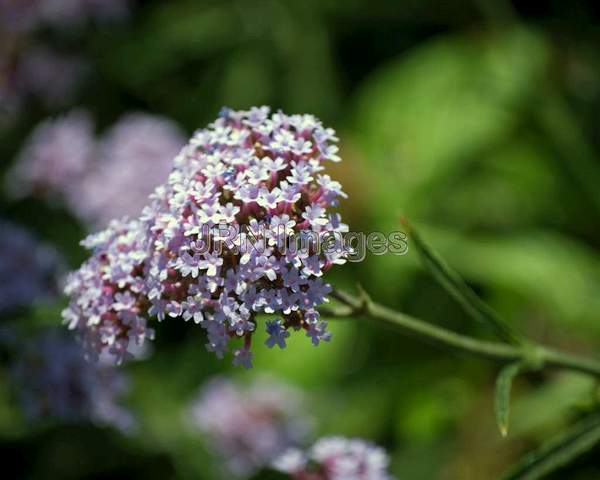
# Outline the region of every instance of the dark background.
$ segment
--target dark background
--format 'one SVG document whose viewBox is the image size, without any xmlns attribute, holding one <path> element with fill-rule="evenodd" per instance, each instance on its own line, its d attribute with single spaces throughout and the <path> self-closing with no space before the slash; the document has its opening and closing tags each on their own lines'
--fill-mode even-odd
<svg viewBox="0 0 600 480">
<path fill-rule="evenodd" d="M 539 340 L 579 353 L 595 354 L 600 344 L 600 177 L 598 119 L 600 100 L 600 14 L 597 2 L 390 1 L 328 0 L 241 0 L 136 2 L 127 20 L 60 31 L 37 31 L 37 41 L 87 58 L 92 68 L 72 102 L 51 109 L 34 100 L 0 130 L 1 169 L 6 172 L 33 126 L 47 117 L 81 105 L 92 111 L 102 131 L 126 111 L 139 110 L 168 116 L 189 133 L 213 120 L 223 104 L 238 109 L 265 104 L 292 113 L 313 113 L 339 132 L 343 162 L 330 169 L 350 196 L 342 205 L 342 218 L 356 231 L 399 231 L 399 216 L 407 216 L 473 287 L 514 325 Z M 29 425 L 23 421 L 8 389 L 6 369 L 0 371 L 0 439 L 4 472 L 16 468 L 9 478 L 214 478 L 214 462 L 201 440 L 184 428 L 181 411 L 204 379 L 219 372 L 242 378 L 266 371 L 304 387 L 312 399 L 306 407 L 318 418 L 318 433 L 365 437 L 389 449 L 394 474 L 403 479 L 494 479 L 519 457 L 567 425 L 599 397 L 594 381 L 574 374 L 556 373 L 525 376 L 515 385 L 510 436 L 502 440 L 496 429 L 492 410 L 495 367 L 480 360 L 443 351 L 364 321 L 332 323 L 333 342 L 315 348 L 294 335 L 286 352 L 256 348 L 256 369 L 246 373 L 205 353 L 200 329 L 178 321 L 160 324 L 152 358 L 125 367 L 134 383 L 127 402 L 140 419 L 141 431 L 131 436 L 84 424 Z M 420 266 L 413 249 L 405 256 L 368 256 L 365 262 L 338 267 L 329 279 L 350 289 L 359 280 L 375 299 L 456 331 L 492 338 L 486 328 L 473 323 Z M 77 243 L 87 230 L 65 208 L 34 199 L 12 200 L 3 195 L 2 216 L 26 227 L 60 250 L 74 269 L 86 256 Z M 55 303 L 19 311 L 18 321 L 35 328 L 59 323 L 64 298 Z M 597 450 L 552 478 L 600 479 Z"/>
</svg>

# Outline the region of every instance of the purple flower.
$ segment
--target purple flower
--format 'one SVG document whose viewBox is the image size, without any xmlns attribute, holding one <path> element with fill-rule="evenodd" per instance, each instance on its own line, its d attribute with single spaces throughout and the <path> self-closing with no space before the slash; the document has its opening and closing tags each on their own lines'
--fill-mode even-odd
<svg viewBox="0 0 600 480">
<path fill-rule="evenodd" d="M 64 321 L 71 329 L 76 331 L 86 350 L 86 355 L 92 359 L 97 359 L 103 354 L 114 357 L 117 364 L 133 356 L 133 351 L 147 340 L 153 339 L 154 331 L 147 327 L 146 315 L 148 308 L 160 318 L 164 318 L 165 312 L 170 313 L 169 304 L 157 296 L 157 292 L 140 280 L 147 254 L 143 245 L 142 224 L 135 221 L 128 222 L 114 222 L 105 230 L 88 238 L 82 243 L 93 250 L 92 256 L 75 272 L 68 277 L 65 291 L 71 298 L 69 305 L 63 312 Z"/>
<path fill-rule="evenodd" d="M 93 135 L 93 123 L 88 113 L 80 110 L 75 110 L 66 115 L 45 121 L 35 128 L 27 140 L 10 175 L 10 182 L 7 188 L 16 196 L 32 194 L 55 198 L 63 195 L 79 182 L 94 160 L 95 141 Z"/>
<path fill-rule="evenodd" d="M 287 165 L 284 159 L 280 157 L 276 157 L 274 160 L 268 157 L 264 157 L 262 160 L 262 164 L 267 171 L 272 172 L 278 172 L 287 168 Z"/>
<path fill-rule="evenodd" d="M 252 368 L 252 363 L 253 353 L 249 349 L 245 348 L 239 348 L 234 351 L 233 360 L 233 365 L 238 366 L 242 366 L 247 369 Z"/>
<path fill-rule="evenodd" d="M 267 377 L 260 377 L 249 384 L 237 384 L 224 378 L 215 378 L 202 387 L 190 410 L 192 425 L 204 434 L 207 445 L 218 454 L 225 468 L 223 474 L 224 478 L 246 478 L 253 475 L 261 468 L 267 466 L 287 449 L 296 446 L 306 437 L 310 430 L 311 419 L 303 412 L 302 405 L 303 397 L 300 391 L 286 384 Z"/>
<path fill-rule="evenodd" d="M 361 439 L 349 439 L 341 437 L 326 437 L 319 440 L 306 452 L 296 449 L 289 449 L 277 458 L 273 463 L 274 468 L 281 472 L 289 474 L 291 479 L 332 480 L 394 480 L 389 471 L 389 458 L 383 449 Z"/>
<path fill-rule="evenodd" d="M 285 329 L 281 320 L 282 319 L 277 319 L 274 321 L 266 321 L 266 329 L 269 336 L 265 343 L 271 349 L 274 345 L 278 345 L 282 349 L 286 347 L 286 343 L 285 339 L 289 337 L 290 333 Z"/>
<path fill-rule="evenodd" d="M 307 206 L 302 214 L 302 218 L 306 219 L 311 225 L 327 225 L 328 221 L 324 216 L 325 211 L 319 204 L 314 206 Z"/>
<path fill-rule="evenodd" d="M 311 322 L 307 330 L 307 336 L 310 337 L 312 342 L 314 346 L 318 346 L 321 341 L 330 341 L 331 337 L 331 333 L 326 331 L 327 322 L 322 321 L 318 323 Z"/>
<path fill-rule="evenodd" d="M 47 106 L 52 107 L 60 106 L 73 99 L 73 97 L 89 70 L 89 66 L 85 59 L 78 56 L 62 54 L 44 47 L 35 47 L 21 52 L 17 65 L 16 80 L 20 94 L 34 97 L 44 102 Z"/>
<path fill-rule="evenodd" d="M 261 107 L 245 112 L 226 111 L 206 129 L 198 130 L 187 145 L 174 158 L 171 172 L 165 182 L 156 188 L 139 220 L 110 228 L 98 237 L 92 258 L 76 273 L 68 291 L 73 300 L 65 316 L 72 327 L 95 339 L 100 325 L 114 327 L 110 334 L 86 343 L 93 347 L 118 352 L 128 349 L 129 315 L 135 326 L 150 316 L 191 318 L 207 332 L 207 349 L 222 357 L 231 341 L 242 340 L 244 346 L 234 349 L 233 360 L 236 365 L 251 366 L 251 342 L 259 313 L 278 314 L 279 318 L 266 324 L 269 334 L 268 344 L 283 347 L 291 331 L 304 329 L 314 344 L 330 339 L 324 323 L 316 321 L 315 308 L 324 302 L 331 288 L 319 278 L 334 263 L 345 263 L 344 252 L 335 255 L 314 250 L 312 242 L 305 249 L 289 248 L 295 235 L 316 239 L 329 232 L 341 232 L 345 229 L 338 217 L 332 217 L 331 208 L 343 194 L 340 184 L 321 174 L 323 157 L 315 146 L 333 141 L 334 135 L 313 116 L 288 116 L 280 112 L 269 116 L 269 108 Z M 123 312 L 114 294 L 129 291 L 135 299 L 129 312 Z M 144 324 L 139 338 L 144 339 Z M 94 272 L 102 278 L 100 285 Z"/>
<path fill-rule="evenodd" d="M 62 419 L 91 421 L 103 425 L 111 425 L 122 430 L 129 430 L 135 426 L 135 420 L 130 412 L 118 404 L 118 400 L 125 394 L 128 388 L 126 379 L 121 372 L 111 367 L 98 365 L 87 362 L 80 347 L 72 338 L 53 330 L 48 330 L 26 343 L 11 372 L 19 393 L 22 406 L 28 419 L 41 421 L 49 417 L 57 417 Z"/>
<path fill-rule="evenodd" d="M 275 209 L 279 201 L 281 201 L 281 192 L 279 188 L 276 187 L 269 191 L 267 188 L 262 188 L 259 193 L 259 197 L 257 203 L 262 207 L 266 209 Z"/>
<path fill-rule="evenodd" d="M 9 188 L 13 190 L 15 195 L 38 195 L 54 200 L 61 199 L 79 217 L 91 225 L 106 226 L 112 218 L 140 214 L 153 190 L 167 179 L 173 159 L 185 141 L 177 126 L 165 118 L 139 113 L 127 114 L 100 139 L 95 139 L 92 119 L 86 112 L 76 110 L 64 116 L 43 122 L 31 134 L 20 154 L 11 174 Z"/>
<path fill-rule="evenodd" d="M 49 299 L 58 293 L 57 277 L 62 269 L 62 260 L 56 251 L 51 247 L 37 241 L 31 234 L 17 226 L 0 220 L 0 313 Z"/>
<path fill-rule="evenodd" d="M 206 271 L 206 275 L 211 276 L 216 276 L 218 273 L 219 267 L 223 265 L 223 258 L 222 258 L 208 254 L 204 254 L 204 260 L 201 261 L 200 268 Z"/>
<path fill-rule="evenodd" d="M 200 271 L 200 262 L 203 262 L 201 255 L 199 254 L 190 255 L 187 251 L 184 251 L 179 258 L 177 262 L 174 267 L 178 269 L 183 277 L 190 275 L 194 278 L 196 278 Z"/>
<path fill-rule="evenodd" d="M 311 173 L 311 169 L 304 162 L 300 162 L 294 166 L 290 175 L 286 177 L 287 181 L 292 184 L 301 185 L 309 183 L 313 180 Z"/>
<path fill-rule="evenodd" d="M 98 142 L 94 152 L 94 162 L 78 180 L 75 186 L 65 192 L 68 205 L 77 215 L 91 224 L 105 226 L 112 218 L 119 218 L 125 215 L 139 215 L 148 201 L 148 196 L 162 183 L 167 179 L 173 158 L 184 144 L 184 138 L 178 126 L 166 118 L 140 113 L 130 113 L 119 120 Z"/>
</svg>

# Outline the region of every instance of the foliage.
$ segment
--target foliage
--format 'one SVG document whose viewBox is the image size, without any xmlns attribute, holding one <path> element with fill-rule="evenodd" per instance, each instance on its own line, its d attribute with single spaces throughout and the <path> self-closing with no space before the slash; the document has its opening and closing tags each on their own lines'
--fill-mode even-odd
<svg viewBox="0 0 600 480">
<path fill-rule="evenodd" d="M 338 130 L 343 161 L 329 170 L 350 197 L 340 204 L 343 219 L 354 231 L 402 231 L 401 216 L 411 219 L 452 269 L 451 273 L 434 264 L 443 279 L 463 278 L 456 289 L 474 293 L 486 306 L 482 315 L 495 311 L 511 330 L 569 351 L 593 357 L 600 345 L 600 240 L 597 180 L 600 176 L 597 112 L 600 107 L 600 57 L 598 53 L 597 12 L 587 1 L 531 7 L 520 1 L 510 19 L 501 16 L 500 2 L 360 0 L 290 1 L 283 0 L 161 1 L 133 1 L 129 17 L 106 23 L 93 21 L 63 31 L 46 25 L 27 41 L 86 58 L 88 71 L 74 97 L 57 106 L 30 97 L 9 123 L 0 118 L 0 172 L 3 182 L 28 136 L 46 117 L 82 107 L 93 113 L 101 136 L 126 112 L 141 111 L 170 118 L 189 134 L 213 119 L 223 104 L 239 109 L 264 103 L 291 113 L 313 113 Z M 266 372 L 302 387 L 308 396 L 305 407 L 316 419 L 315 436 L 340 435 L 362 437 L 385 447 L 392 457 L 392 471 L 399 479 L 465 479 L 498 478 L 527 453 L 558 437 L 521 465 L 538 477 L 517 473 L 511 478 L 598 478 L 597 424 L 581 426 L 598 404 L 598 388 L 588 377 L 566 372 L 521 372 L 512 383 L 513 369 L 500 374 L 495 394 L 495 365 L 423 344 L 368 321 L 330 321 L 332 341 L 317 348 L 292 335 L 285 354 L 265 348 L 257 332 L 253 372 L 238 371 L 206 354 L 201 330 L 183 321 L 160 324 L 156 344 L 148 358 L 123 367 L 131 382 L 126 404 L 138 416 L 138 431 L 128 434 L 88 424 L 65 424 L 50 420 L 32 426 L 21 414 L 11 382 L 10 348 L 0 342 L 0 447 L 19 478 L 219 478 L 219 465 L 198 433 L 189 429 L 183 411 L 201 384 L 216 373 L 247 381 Z M 332 272 L 331 283 L 352 287 L 360 281 L 376 301 L 460 333 L 493 339 L 492 330 L 472 317 L 418 262 L 418 244 L 410 243 L 407 256 L 369 255 L 366 260 Z M 32 198 L 13 199 L 5 188 L 1 192 L 0 216 L 22 226 L 56 248 L 73 268 L 86 257 L 77 243 L 88 229 L 65 205 Z M 25 338 L 57 323 L 64 299 L 0 313 L 0 338 L 6 324 Z M 505 439 L 499 435 L 490 406 L 496 394 L 498 422 L 507 427 L 510 383 L 510 427 Z M 4 47 L 0 47 L 0 71 L 4 72 Z M 278 478 L 272 471 L 256 478 Z"/>
</svg>

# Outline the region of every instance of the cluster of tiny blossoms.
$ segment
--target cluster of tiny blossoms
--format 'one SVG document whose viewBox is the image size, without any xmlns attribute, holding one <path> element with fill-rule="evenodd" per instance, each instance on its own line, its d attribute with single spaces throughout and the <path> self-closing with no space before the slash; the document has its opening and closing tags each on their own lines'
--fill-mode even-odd
<svg viewBox="0 0 600 480">
<path fill-rule="evenodd" d="M 284 347 L 290 330 L 304 330 L 315 345 L 330 338 L 325 322 L 320 320 L 317 309 L 332 288 L 320 278 L 332 265 L 345 263 L 345 252 L 340 249 L 317 249 L 314 243 L 330 234 L 348 231 L 338 214 L 328 212 L 344 194 L 339 183 L 322 173 L 324 161 L 339 161 L 335 132 L 310 115 L 286 115 L 280 112 L 270 115 L 267 106 L 239 112 L 226 110 L 207 129 L 199 130 L 177 156 L 167 182 L 156 190 L 138 222 L 126 233 L 115 233 L 112 227 L 92 241 L 95 256 L 74 277 L 68 288 L 74 307 L 67 310 L 66 316 L 71 325 L 96 332 L 90 336 L 99 339 L 97 350 L 114 349 L 115 342 L 123 342 L 115 351 L 122 358 L 121 351 L 132 332 L 129 320 L 121 318 L 123 303 L 116 298 L 125 295 L 136 327 L 141 324 L 148 303 L 147 315 L 163 320 L 168 317 L 192 320 L 207 331 L 207 348 L 221 358 L 227 350 L 231 338 L 244 338 L 243 346 L 233 350 L 234 364 L 251 367 L 251 343 L 258 313 L 277 314 L 276 318 L 266 322 L 268 347 Z M 125 235 L 137 245 L 133 250 L 139 253 L 139 263 L 133 263 L 120 242 L 113 258 L 100 255 L 116 236 Z M 307 247 L 296 248 L 290 238 L 312 238 Z M 106 329 L 119 333 L 116 337 L 96 333 Z"/>
<path fill-rule="evenodd" d="M 135 426 L 135 421 L 131 413 L 119 404 L 118 400 L 127 392 L 128 384 L 122 372 L 114 367 L 98 365 L 85 361 L 81 347 L 71 337 L 53 330 L 47 330 L 23 344 L 11 372 L 24 413 L 30 421 L 41 421 L 49 417 L 73 421 L 90 421 L 103 425 L 110 425 L 122 430 L 128 430 Z"/>
<path fill-rule="evenodd" d="M 349 439 L 341 437 L 326 437 L 319 440 L 306 452 L 295 449 L 290 449 L 278 458 L 273 465 L 276 470 L 290 475 L 292 480 L 394 480 L 389 473 L 389 458 L 383 449 L 361 439 Z"/>
<path fill-rule="evenodd" d="M 275 379 L 262 377 L 247 385 L 240 385 L 224 378 L 215 378 L 205 384 L 192 404 L 190 412 L 192 425 L 204 434 L 211 449 L 215 450 L 226 466 L 224 473 L 227 479 L 232 475 L 241 478 L 245 478 L 256 474 L 258 470 L 268 466 L 280 455 L 289 448 L 298 446 L 310 429 L 310 420 L 302 411 L 301 407 L 303 398 L 300 391 Z"/>
<path fill-rule="evenodd" d="M 154 331 L 147 327 L 147 320 L 145 314 L 147 310 L 147 288 L 144 275 L 148 252 L 144 242 L 145 238 L 139 221 L 112 221 L 106 230 L 85 239 L 81 244 L 93 251 L 92 256 L 76 271 L 70 274 L 64 291 L 72 298 L 68 308 L 63 311 L 63 317 L 69 328 L 77 331 L 88 358 L 96 361 L 102 353 L 106 357 L 113 357 L 117 364 L 133 357 L 147 339 L 153 339 Z"/>
</svg>

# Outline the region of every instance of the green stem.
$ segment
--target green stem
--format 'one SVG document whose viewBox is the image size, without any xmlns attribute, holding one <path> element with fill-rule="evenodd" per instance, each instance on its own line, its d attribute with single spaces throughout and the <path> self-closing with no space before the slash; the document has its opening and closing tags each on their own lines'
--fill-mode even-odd
<svg viewBox="0 0 600 480">
<path fill-rule="evenodd" d="M 448 347 L 454 350 L 468 353 L 503 364 L 519 361 L 529 365 L 533 364 L 582 372 L 593 376 L 600 377 L 600 362 L 590 359 L 554 350 L 550 348 L 530 342 L 521 346 L 503 343 L 480 340 L 445 329 L 389 308 L 372 301 L 364 292 L 357 296 L 340 290 L 335 290 L 331 295 L 344 306 L 323 311 L 323 315 L 340 316 L 344 317 L 361 314 L 399 328 L 407 333 L 441 346 Z"/>
</svg>

